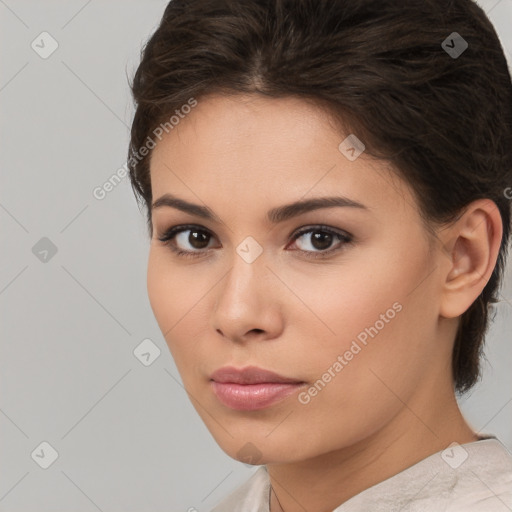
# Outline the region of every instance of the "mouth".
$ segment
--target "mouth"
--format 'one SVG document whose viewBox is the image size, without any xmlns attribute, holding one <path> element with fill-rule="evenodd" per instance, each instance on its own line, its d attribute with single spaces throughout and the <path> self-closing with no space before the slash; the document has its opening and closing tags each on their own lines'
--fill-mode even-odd
<svg viewBox="0 0 512 512">
<path fill-rule="evenodd" d="M 246 411 L 264 409 L 282 400 L 296 392 L 299 388 L 303 387 L 306 383 L 297 379 L 285 377 L 267 370 L 251 366 L 241 369 L 230 367 L 225 367 L 216 371 L 211 375 L 210 382 L 213 392 L 222 404 L 233 409 Z"/>
</svg>

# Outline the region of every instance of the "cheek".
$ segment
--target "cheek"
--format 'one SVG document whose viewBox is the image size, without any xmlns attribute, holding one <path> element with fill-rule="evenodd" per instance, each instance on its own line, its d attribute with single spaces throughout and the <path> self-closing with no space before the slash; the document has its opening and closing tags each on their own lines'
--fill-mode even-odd
<svg viewBox="0 0 512 512">
<path fill-rule="evenodd" d="M 201 341 L 199 334 L 204 337 L 207 319 L 203 316 L 207 306 L 207 293 L 216 283 L 215 277 L 208 274 L 201 276 L 191 267 L 180 268 L 172 262 L 165 248 L 152 248 L 149 254 L 147 272 L 147 289 L 149 301 L 155 318 L 170 350 L 172 356 L 180 373 L 191 366 L 197 359 L 197 343 Z"/>
<path fill-rule="evenodd" d="M 290 275 L 288 281 L 294 283 L 294 294 L 304 302 L 295 307 L 295 323 L 302 326 L 300 330 L 308 332 L 310 337 L 316 331 L 316 339 L 321 338 L 324 347 L 330 347 L 336 351 L 348 350 L 352 340 L 358 339 L 363 343 L 370 335 L 369 331 L 375 335 L 375 328 L 381 338 L 387 330 L 390 324 L 398 321 L 400 305 L 404 297 L 404 281 L 409 278 L 402 272 L 398 272 L 381 262 L 381 267 L 374 262 L 379 260 L 375 257 L 373 265 L 369 265 L 355 257 L 352 261 L 329 268 L 319 276 Z"/>
<path fill-rule="evenodd" d="M 306 428 L 311 445 L 332 449 L 332 443 L 351 444 L 370 435 L 391 420 L 403 406 L 397 396 L 404 398 L 416 388 L 416 382 L 422 376 L 415 363 L 425 365 L 418 357 L 413 364 L 403 341 L 408 339 L 409 322 L 407 305 L 395 304 L 395 308 L 385 300 L 382 308 L 374 302 L 360 299 L 344 302 L 348 309 L 331 312 L 331 325 L 337 336 L 325 336 L 318 345 L 322 349 L 302 352 L 303 361 L 307 361 L 310 386 L 299 397 L 295 408 Z M 378 316 L 385 313 L 388 324 Z M 358 306 L 367 308 L 352 312 Z M 342 428 L 343 436 L 339 433 Z"/>
<path fill-rule="evenodd" d="M 314 292 L 309 291 L 307 297 L 312 297 L 317 313 L 336 334 L 329 337 L 334 340 L 340 339 L 349 344 L 352 340 L 357 339 L 364 345 L 364 341 L 393 338 L 397 344 L 411 338 L 402 331 L 404 325 L 422 318 L 423 308 L 430 303 L 434 293 L 431 287 L 431 280 L 425 279 L 429 272 L 428 264 L 422 246 L 405 252 L 402 241 L 402 247 L 399 251 L 391 245 L 385 245 L 360 252 L 344 265 L 332 269 L 332 273 L 313 284 Z"/>
<path fill-rule="evenodd" d="M 172 257 L 165 248 L 152 247 L 149 254 L 147 273 L 147 290 L 150 303 L 155 316 L 163 332 L 167 332 L 178 320 L 189 312 L 202 296 L 200 283 L 202 282 L 192 270 L 186 268 L 180 269 L 177 265 L 173 264 Z"/>
<path fill-rule="evenodd" d="M 178 291 L 175 286 L 175 282 L 171 279 L 170 273 L 159 250 L 151 248 L 148 259 L 147 276 L 147 289 L 149 301 L 154 315 L 163 333 L 171 327 L 171 320 L 174 315 L 175 306 L 177 293 Z"/>
<path fill-rule="evenodd" d="M 170 349 L 175 345 L 171 342 L 186 323 L 187 315 L 201 296 L 187 284 L 190 280 L 189 274 L 185 271 L 177 271 L 175 266 L 170 261 L 170 257 L 163 248 L 151 248 L 148 260 L 147 277 L 147 289 L 149 301 L 155 318 Z"/>
<path fill-rule="evenodd" d="M 394 260 L 391 264 L 389 256 L 372 254 L 373 266 L 363 259 L 350 266 L 350 273 L 342 266 L 332 269 L 332 273 L 314 281 L 295 278 L 297 295 L 305 297 L 311 313 L 304 314 L 304 307 L 296 318 L 297 332 L 300 333 L 301 352 L 312 377 L 330 382 L 325 387 L 343 389 L 343 393 L 325 393 L 323 400 L 333 400 L 341 405 L 347 405 L 361 398 L 372 401 L 376 394 L 390 395 L 385 385 L 378 380 L 380 375 L 389 386 L 409 392 L 412 386 L 422 374 L 431 357 L 429 342 L 433 335 L 436 323 L 435 303 L 432 282 L 427 279 L 415 291 L 411 292 L 428 274 L 428 269 L 418 253 L 415 259 Z M 316 340 L 315 346 L 322 350 L 312 350 L 311 339 Z M 337 376 L 329 379 L 329 372 Z"/>
</svg>

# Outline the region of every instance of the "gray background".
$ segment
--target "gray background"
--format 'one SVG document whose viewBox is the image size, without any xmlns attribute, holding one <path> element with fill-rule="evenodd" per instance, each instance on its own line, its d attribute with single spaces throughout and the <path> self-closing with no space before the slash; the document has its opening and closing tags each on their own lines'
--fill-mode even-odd
<svg viewBox="0 0 512 512">
<path fill-rule="evenodd" d="M 1 156 L 0 216 L 2 245 L 0 268 L 1 346 L 0 463 L 0 512 L 72 510 L 76 512 L 206 511 L 253 473 L 254 468 L 228 458 L 214 442 L 187 398 L 165 342 L 150 309 L 145 283 L 148 247 L 143 214 L 139 212 L 127 177 L 101 201 L 94 198 L 93 191 L 124 165 L 133 109 L 126 79 L 135 72 L 141 45 L 157 26 L 167 0 L 84 1 L 0 0 L 1 40 L 0 106 Z M 494 433 L 512 450 L 512 354 L 510 334 L 512 325 L 512 273 L 509 267 L 496 320 L 489 333 L 484 379 L 460 405 L 475 430 Z M 512 62 L 512 0 L 480 0 L 501 36 L 508 58 Z M 59 43 L 56 51 L 44 60 L 30 45 L 45 30 Z M 146 338 L 162 351 L 150 366 L 144 366 L 132 351 Z M 39 466 L 51 453 L 40 445 L 44 440 L 58 452 L 58 458 L 46 470 Z M 48 238 L 58 251 L 41 260 L 49 246 Z M 52 48 L 47 38 L 43 50 Z"/>
</svg>

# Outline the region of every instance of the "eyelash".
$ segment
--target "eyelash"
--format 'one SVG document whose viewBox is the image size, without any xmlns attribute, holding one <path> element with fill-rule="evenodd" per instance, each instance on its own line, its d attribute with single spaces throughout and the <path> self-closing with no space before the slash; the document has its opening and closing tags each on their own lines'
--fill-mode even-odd
<svg viewBox="0 0 512 512">
<path fill-rule="evenodd" d="M 350 234 L 338 231 L 323 225 L 317 225 L 302 229 L 293 234 L 291 238 L 293 242 L 305 234 L 316 232 L 328 233 L 337 237 L 343 243 L 333 248 L 321 252 L 298 250 L 308 258 L 315 259 L 324 258 L 331 254 L 340 250 L 346 245 L 353 242 L 353 238 Z M 164 232 L 162 236 L 158 237 L 158 240 L 171 249 L 178 257 L 191 258 L 195 258 L 203 256 L 208 250 L 190 251 L 185 251 L 177 248 L 171 243 L 176 235 L 184 231 L 193 230 L 213 236 L 208 230 L 196 225 L 179 225 L 171 228 Z"/>
</svg>

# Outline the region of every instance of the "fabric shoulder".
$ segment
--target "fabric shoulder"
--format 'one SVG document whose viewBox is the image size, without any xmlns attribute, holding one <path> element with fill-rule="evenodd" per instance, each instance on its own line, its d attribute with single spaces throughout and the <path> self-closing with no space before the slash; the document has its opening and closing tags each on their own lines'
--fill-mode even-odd
<svg viewBox="0 0 512 512">
<path fill-rule="evenodd" d="M 472 444 L 466 460 L 461 464 L 461 477 L 457 482 L 457 497 L 448 508 L 446 512 L 498 512 L 512 510 L 512 455 L 503 443 L 496 438 Z"/>
<path fill-rule="evenodd" d="M 361 492 L 339 506 L 334 512 L 405 512 L 441 511 L 446 512 L 512 512 L 512 455 L 504 445 L 495 437 L 488 436 L 477 441 L 464 444 L 453 443 L 444 450 L 437 452 L 393 476 Z"/>
<path fill-rule="evenodd" d="M 249 479 L 242 484 L 213 508 L 210 512 L 269 512 L 269 505 L 268 498 L 269 496 L 270 482 L 267 470 L 265 466 L 260 466 Z"/>
</svg>

